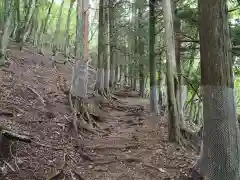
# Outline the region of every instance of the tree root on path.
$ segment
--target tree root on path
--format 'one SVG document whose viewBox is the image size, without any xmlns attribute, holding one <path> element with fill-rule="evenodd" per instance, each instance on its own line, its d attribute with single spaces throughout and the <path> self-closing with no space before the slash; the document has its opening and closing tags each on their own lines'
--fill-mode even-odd
<svg viewBox="0 0 240 180">
<path fill-rule="evenodd" d="M 139 97 L 139 93 L 138 93 L 134 91 L 126 91 L 128 92 L 124 91 L 118 91 L 113 93 L 115 94 L 113 95 L 120 97 L 125 97 L 123 98 L 130 97 Z"/>
<path fill-rule="evenodd" d="M 101 102 L 101 106 L 104 107 L 108 107 L 119 111 L 130 112 L 134 112 L 132 113 L 139 112 L 140 112 L 144 110 L 143 106 L 139 105 L 124 105 L 116 102 L 112 100 L 107 101 Z"/>
<path fill-rule="evenodd" d="M 78 134 L 78 129 L 82 130 L 80 131 L 86 130 L 86 131 L 91 133 L 97 135 L 100 133 L 104 133 L 105 132 L 100 126 L 97 122 L 97 121 L 101 121 L 101 120 L 100 116 L 97 115 L 92 112 L 91 111 L 91 110 L 88 103 L 83 99 L 74 97 L 74 99 L 75 103 L 73 107 L 73 102 L 71 93 L 69 91 L 69 102 L 71 110 L 74 114 L 74 119 L 73 117 L 72 125 L 76 135 Z"/>
<path fill-rule="evenodd" d="M 103 131 L 97 121 L 101 122 L 101 117 L 93 113 L 89 107 L 89 104 L 87 103 L 87 99 L 85 99 L 73 96 L 71 92 L 66 83 L 66 80 L 62 74 L 61 73 L 58 77 L 57 83 L 59 88 L 64 94 L 68 96 L 68 100 L 70 107 L 70 109 L 73 114 L 72 127 L 74 131 L 74 135 L 77 139 L 79 134 L 81 139 L 84 134 L 83 135 L 83 130 L 84 130 L 91 133 L 96 135 Z"/>
</svg>

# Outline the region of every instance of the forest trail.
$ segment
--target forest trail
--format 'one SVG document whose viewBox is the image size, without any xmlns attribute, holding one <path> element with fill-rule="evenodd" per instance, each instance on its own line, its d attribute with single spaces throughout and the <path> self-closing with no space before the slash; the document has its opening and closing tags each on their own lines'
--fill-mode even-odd
<svg viewBox="0 0 240 180">
<path fill-rule="evenodd" d="M 182 175 L 186 174 L 197 158 L 194 151 L 187 151 L 175 144 L 167 142 L 167 124 L 163 118 L 153 116 L 148 109 L 149 105 L 148 100 L 144 100 L 136 97 L 118 97 L 115 103 L 123 108 L 115 108 L 105 106 L 101 110 L 104 120 L 98 124 L 108 132 L 97 135 L 87 134 L 83 141 L 85 154 L 83 155 L 81 149 L 75 142 L 71 132 L 71 128 L 70 124 L 72 117 L 66 95 L 59 86 L 59 82 L 62 76 L 66 79 L 70 80 L 71 72 L 71 64 L 57 65 L 57 68 L 53 68 L 50 56 L 44 56 L 36 54 L 34 49 L 26 48 L 21 52 L 12 46 L 8 55 L 10 60 L 9 66 L 0 70 L 0 95 L 1 99 L 0 116 L 0 126 L 8 129 L 16 133 L 26 135 L 31 137 L 31 143 L 25 143 L 18 141 L 6 142 L 3 147 L 4 140 L 1 141 L 2 145 L 0 152 L 2 158 L 0 162 L 0 178 L 8 180 L 33 180 L 58 179 L 101 180 L 145 180 L 176 179 L 180 180 Z M 95 75 L 90 74 L 89 89 L 94 82 Z M 141 105 L 143 109 L 138 109 Z"/>
</svg>

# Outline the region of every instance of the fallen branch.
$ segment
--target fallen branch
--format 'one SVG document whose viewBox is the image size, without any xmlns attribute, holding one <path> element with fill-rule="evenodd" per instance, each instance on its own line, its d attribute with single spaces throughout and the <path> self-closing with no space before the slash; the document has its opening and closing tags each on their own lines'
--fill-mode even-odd
<svg viewBox="0 0 240 180">
<path fill-rule="evenodd" d="M 2 129 L 1 132 L 1 134 L 5 136 L 6 138 L 10 140 L 15 140 L 16 142 L 16 140 L 28 143 L 31 143 L 31 138 L 29 136 L 23 135 L 18 134 L 8 130 Z"/>
</svg>

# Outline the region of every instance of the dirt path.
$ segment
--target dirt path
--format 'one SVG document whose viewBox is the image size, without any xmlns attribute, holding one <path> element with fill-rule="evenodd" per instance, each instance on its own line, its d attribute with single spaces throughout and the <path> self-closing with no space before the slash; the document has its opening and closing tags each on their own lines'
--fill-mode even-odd
<svg viewBox="0 0 240 180">
<path fill-rule="evenodd" d="M 87 172 L 84 179 L 88 180 L 92 179 L 127 180 L 134 179 L 141 180 L 177 179 L 181 179 L 179 176 L 186 174 L 194 161 L 195 157 L 194 153 L 190 152 L 186 152 L 174 144 L 167 143 L 166 125 L 165 123 L 161 123 L 145 109 L 145 112 L 140 116 L 120 111 L 110 110 L 107 122 L 104 126 L 110 128 L 112 133 L 104 137 L 95 137 L 88 143 L 89 150 L 97 157 L 94 163 L 89 165 Z M 137 98 L 120 99 L 130 105 L 137 105 L 141 104 L 148 108 L 148 101 Z"/>
<path fill-rule="evenodd" d="M 194 152 L 185 150 L 181 148 L 176 144 L 172 144 L 167 141 L 167 128 L 166 119 L 157 117 L 148 112 L 149 105 L 148 101 L 138 98 L 123 98 L 119 99 L 125 110 L 118 110 L 110 108 L 104 108 L 104 121 L 99 125 L 111 133 L 96 135 L 88 134 L 84 141 L 84 151 L 89 156 L 84 156 L 73 138 L 71 126 L 72 117 L 66 95 L 59 88 L 58 81 L 59 75 L 63 76 L 70 81 L 71 70 L 71 66 L 58 65 L 58 70 L 53 68 L 48 56 L 41 56 L 34 53 L 33 50 L 20 51 L 12 47 L 10 55 L 11 62 L 9 67 L 0 70 L 0 125 L 16 133 L 25 134 L 32 138 L 32 143 L 26 143 L 15 141 L 5 144 L 1 144 L 0 149 L 0 179 L 11 180 L 79 180 L 149 180 L 172 179 L 181 180 L 180 175 L 185 174 L 195 161 L 196 156 Z M 144 108 L 144 112 L 127 112 L 127 107 L 131 105 L 142 105 Z M 91 73 L 89 84 L 95 83 L 95 75 Z"/>
</svg>

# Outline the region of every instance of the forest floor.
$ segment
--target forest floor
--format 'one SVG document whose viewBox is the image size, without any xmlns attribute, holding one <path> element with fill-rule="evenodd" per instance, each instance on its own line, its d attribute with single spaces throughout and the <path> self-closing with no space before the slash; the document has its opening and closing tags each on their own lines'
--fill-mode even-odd
<svg viewBox="0 0 240 180">
<path fill-rule="evenodd" d="M 44 56 L 37 54 L 35 48 L 25 48 L 21 53 L 15 45 L 11 45 L 9 54 L 10 66 L 0 69 L 0 126 L 22 135 L 23 134 L 31 137 L 31 143 L 27 143 L 19 141 L 15 141 L 4 143 L 3 138 L 0 138 L 1 145 L 0 150 L 1 161 L 0 162 L 0 179 L 13 180 L 48 180 L 52 179 L 67 180 L 132 180 L 188 179 L 182 177 L 188 174 L 189 169 L 191 168 L 197 157 L 194 151 L 184 149 L 178 145 L 167 141 L 167 127 L 166 118 L 152 115 L 149 111 L 149 101 L 135 97 L 118 97 L 118 104 L 125 108 L 118 108 L 105 107 L 101 110 L 104 118 L 103 122 L 99 123 L 102 128 L 108 130 L 107 133 L 96 135 L 89 134 L 83 141 L 85 154 L 84 157 L 75 142 L 71 132 L 70 122 L 73 117 L 69 107 L 67 96 L 63 93 L 59 87 L 59 77 L 64 76 L 69 82 L 71 75 L 71 68 L 69 64 L 63 65 L 58 65 L 54 69 L 50 60 L 50 54 Z M 95 76 L 94 73 L 90 75 L 89 88 L 94 82 Z M 130 107 L 139 107 L 140 104 L 144 110 L 129 111 Z M 59 59 L 64 58 L 59 55 Z"/>
</svg>

